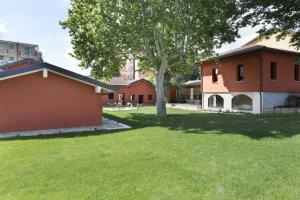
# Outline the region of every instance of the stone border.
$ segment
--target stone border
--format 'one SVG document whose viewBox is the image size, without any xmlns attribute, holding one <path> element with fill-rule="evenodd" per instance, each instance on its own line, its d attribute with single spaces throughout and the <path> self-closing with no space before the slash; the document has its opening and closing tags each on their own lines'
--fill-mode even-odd
<svg viewBox="0 0 300 200">
<path fill-rule="evenodd" d="M 64 133 L 81 132 L 89 132 L 101 130 L 113 130 L 130 129 L 131 127 L 125 124 L 117 122 L 117 121 L 106 118 L 103 118 L 103 125 L 99 126 L 94 126 L 76 127 L 70 128 L 50 129 L 42 130 L 28 131 L 24 131 L 10 132 L 0 133 L 0 139 L 3 138 L 22 137 L 34 136 L 43 135 L 47 135 Z"/>
</svg>

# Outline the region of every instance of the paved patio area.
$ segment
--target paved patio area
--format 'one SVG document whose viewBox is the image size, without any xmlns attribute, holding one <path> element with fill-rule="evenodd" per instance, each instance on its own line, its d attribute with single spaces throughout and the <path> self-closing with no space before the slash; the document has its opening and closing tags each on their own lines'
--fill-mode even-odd
<svg viewBox="0 0 300 200">
<path fill-rule="evenodd" d="M 105 110 L 112 111 L 121 111 L 125 110 L 123 111 L 137 110 L 142 108 L 143 107 L 131 106 L 125 106 L 119 107 L 115 106 L 117 107 L 106 107 L 102 108 Z"/>
<path fill-rule="evenodd" d="M 4 133 L 0 133 L 0 138 L 6 138 L 15 137 L 22 136 L 20 137 L 27 136 L 48 135 L 53 134 L 61 133 L 80 132 L 87 132 L 101 130 L 111 130 L 126 129 L 130 129 L 131 127 L 127 125 L 107 118 L 103 118 L 103 125 L 99 126 L 94 126 L 78 127 L 70 128 L 52 129 L 42 130 L 28 131 L 8 132 Z"/>
<path fill-rule="evenodd" d="M 202 106 L 201 105 L 197 105 L 184 103 L 169 103 L 165 105 L 170 108 L 176 108 L 180 109 L 187 110 L 197 111 L 202 110 Z"/>
</svg>

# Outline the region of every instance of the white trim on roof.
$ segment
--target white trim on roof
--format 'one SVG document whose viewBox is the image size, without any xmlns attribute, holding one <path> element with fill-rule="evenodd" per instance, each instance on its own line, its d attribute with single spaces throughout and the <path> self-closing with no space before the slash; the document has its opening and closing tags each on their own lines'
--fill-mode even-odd
<svg viewBox="0 0 300 200">
<path fill-rule="evenodd" d="M 36 69 L 38 70 L 29 71 L 31 72 L 26 72 L 14 75 L 8 76 L 1 78 L 0 77 L 0 81 L 7 80 L 7 79 L 16 78 L 17 77 L 26 75 L 31 74 L 38 72 L 40 72 L 44 70 L 42 69 Z"/>
<path fill-rule="evenodd" d="M 101 93 L 102 92 L 102 88 L 99 86 L 95 86 L 95 93 Z"/>
<path fill-rule="evenodd" d="M 48 70 L 49 69 L 45 68 L 43 70 L 43 78 L 47 78 L 48 76 Z"/>
</svg>

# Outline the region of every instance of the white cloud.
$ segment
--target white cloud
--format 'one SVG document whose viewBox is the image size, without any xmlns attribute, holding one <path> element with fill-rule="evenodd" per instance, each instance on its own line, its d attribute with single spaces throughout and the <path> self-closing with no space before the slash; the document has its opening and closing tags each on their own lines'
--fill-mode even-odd
<svg viewBox="0 0 300 200">
<path fill-rule="evenodd" d="M 39 46 L 39 50 L 43 53 L 41 54 L 45 54 L 46 52 L 46 48 L 40 47 Z"/>
<path fill-rule="evenodd" d="M 63 55 L 63 57 L 69 62 L 67 63 L 73 66 L 77 66 L 79 63 L 79 61 L 78 61 L 73 57 L 69 54 L 72 53 L 73 53 L 73 49 L 70 45 L 70 47 L 68 47 L 66 51 Z"/>
<path fill-rule="evenodd" d="M 71 5 L 71 0 L 63 0 L 65 4 L 66 3 L 68 6 L 69 8 Z"/>
<path fill-rule="evenodd" d="M 0 24 L 0 31 L 1 35 L 3 33 L 9 32 L 8 31 L 7 27 L 3 24 Z"/>
<path fill-rule="evenodd" d="M 64 58 L 66 63 L 66 67 L 65 68 L 67 69 L 83 75 L 89 76 L 90 74 L 90 70 L 84 69 L 83 70 L 80 66 L 79 68 L 80 61 L 76 59 L 69 54 L 72 54 L 74 52 L 73 48 L 71 44 L 71 38 L 68 34 L 68 36 L 62 38 L 68 43 L 68 46 L 64 54 L 63 55 Z"/>
<path fill-rule="evenodd" d="M 90 70 L 83 69 L 79 67 L 79 64 L 80 62 L 69 54 L 72 53 L 73 53 L 73 49 L 72 46 L 69 46 L 66 50 L 66 52 L 62 55 L 64 58 L 66 62 L 66 66 L 63 67 L 71 71 L 73 71 L 77 73 L 79 73 L 83 75 L 87 75 L 86 76 L 90 75 Z"/>
<path fill-rule="evenodd" d="M 239 38 L 234 42 L 230 44 L 224 44 L 222 47 L 222 48 L 215 50 L 218 52 L 216 53 L 221 53 L 235 49 L 240 47 L 246 43 L 258 36 L 257 30 L 258 31 L 260 27 L 261 26 L 255 27 L 254 28 L 249 26 L 248 27 L 242 28 L 239 31 L 239 33 L 241 37 Z"/>
</svg>

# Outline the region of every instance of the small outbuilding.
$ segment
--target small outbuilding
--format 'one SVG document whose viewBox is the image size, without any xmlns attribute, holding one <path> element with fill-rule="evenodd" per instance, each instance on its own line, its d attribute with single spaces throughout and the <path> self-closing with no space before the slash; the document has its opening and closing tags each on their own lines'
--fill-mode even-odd
<svg viewBox="0 0 300 200">
<path fill-rule="evenodd" d="M 118 89 L 118 92 L 111 93 L 103 96 L 103 104 L 108 106 L 111 105 L 134 105 L 138 104 L 149 105 L 154 105 L 156 102 L 156 93 L 155 86 L 148 80 L 144 78 L 130 80 L 126 80 L 120 77 L 114 77 L 109 83 L 109 85 L 111 85 Z"/>
<path fill-rule="evenodd" d="M 180 103 L 185 103 L 190 104 L 201 105 L 202 98 L 201 85 L 201 80 L 192 80 L 185 82 L 181 88 L 177 90 L 177 102 Z"/>
<path fill-rule="evenodd" d="M 10 132 L 65 128 L 81 127 L 102 125 L 102 95 L 108 93 L 115 92 L 114 87 L 85 76 L 75 73 L 48 63 L 31 62 L 28 60 L 9 64 L 6 66 L 1 66 L 0 77 L 0 134 Z"/>
</svg>

